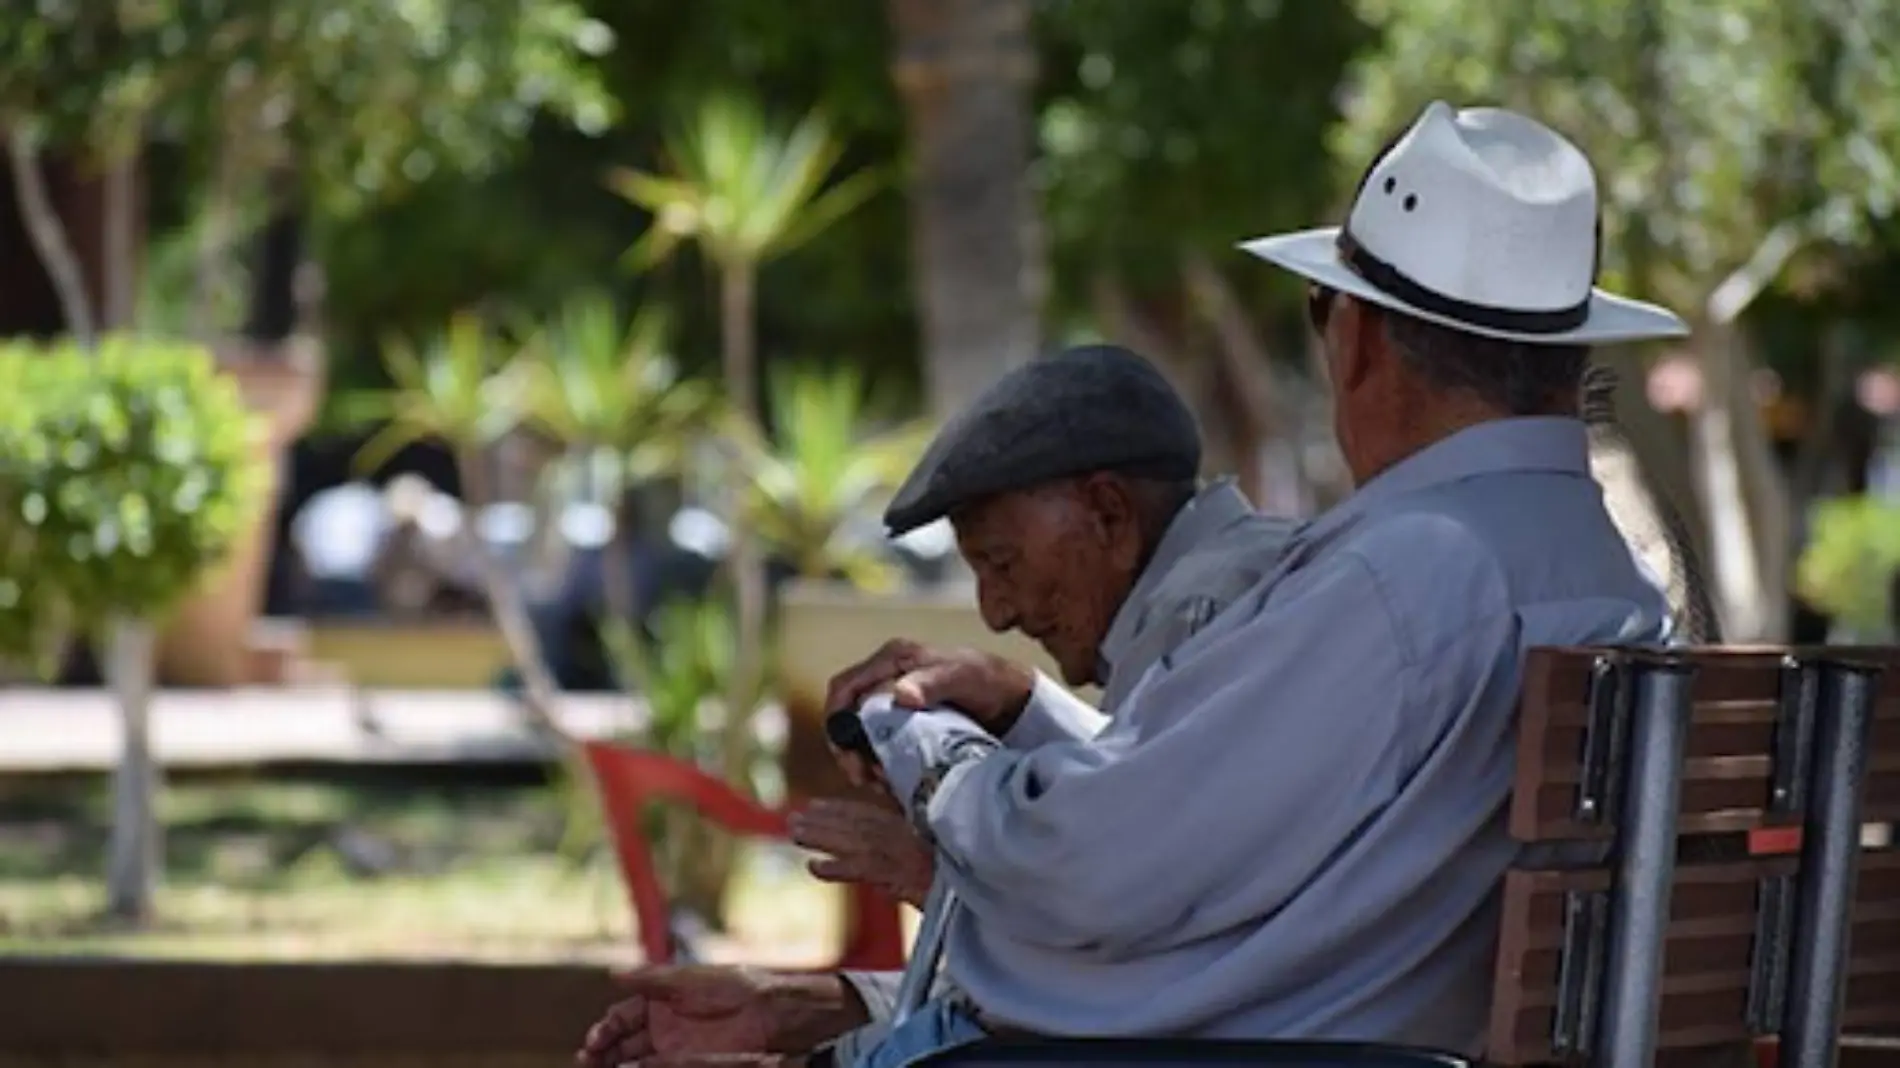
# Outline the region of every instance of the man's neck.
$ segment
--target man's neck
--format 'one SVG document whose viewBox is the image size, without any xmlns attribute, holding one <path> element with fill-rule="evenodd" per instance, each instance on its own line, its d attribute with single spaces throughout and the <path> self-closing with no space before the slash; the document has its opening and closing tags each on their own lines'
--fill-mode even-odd
<svg viewBox="0 0 1900 1068">
<path fill-rule="evenodd" d="M 1390 421 L 1390 430 L 1361 451 L 1353 467 L 1354 485 L 1363 485 L 1387 469 L 1436 444 L 1472 427 L 1516 417 L 1513 413 L 1473 400 L 1451 398 L 1412 406 L 1406 416 Z M 1545 416 L 1578 417 L 1576 399 L 1554 402 L 1549 409 L 1533 414 Z"/>
</svg>

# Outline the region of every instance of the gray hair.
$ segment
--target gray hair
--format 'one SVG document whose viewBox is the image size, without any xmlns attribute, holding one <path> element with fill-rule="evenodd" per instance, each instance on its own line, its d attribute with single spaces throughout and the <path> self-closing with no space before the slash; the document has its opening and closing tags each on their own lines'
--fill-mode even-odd
<svg viewBox="0 0 1900 1068">
<path fill-rule="evenodd" d="M 1574 410 L 1589 357 L 1588 346 L 1540 344 L 1487 338 L 1460 331 L 1387 310 L 1383 313 L 1387 338 L 1411 371 L 1437 389 L 1472 394 L 1489 406 L 1512 415 L 1535 415 Z"/>
</svg>

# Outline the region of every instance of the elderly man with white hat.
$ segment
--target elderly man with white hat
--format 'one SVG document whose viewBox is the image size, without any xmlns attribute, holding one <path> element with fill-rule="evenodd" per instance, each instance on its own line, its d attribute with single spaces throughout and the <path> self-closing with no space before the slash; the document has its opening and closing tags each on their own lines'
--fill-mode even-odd
<svg viewBox="0 0 1900 1068">
<path fill-rule="evenodd" d="M 1525 652 L 1535 646 L 1661 641 L 1672 636 L 1668 607 L 1618 534 L 1592 476 L 1578 396 L 1591 344 L 1679 336 L 1684 324 L 1665 310 L 1595 290 L 1599 210 L 1593 168 L 1573 143 L 1516 112 L 1434 104 L 1368 170 L 1345 225 L 1250 241 L 1242 247 L 1309 280 L 1311 320 L 1324 339 L 1339 441 L 1358 488 L 1336 508 L 1300 528 L 1272 572 L 1146 671 L 1098 734 L 1045 731 L 1036 747 L 1010 746 L 956 711 L 867 702 L 859 713 L 891 793 L 937 852 L 936 873 L 961 899 L 944 963 L 956 993 L 911 1017 L 856 1063 L 891 1068 L 989 1035 L 1168 1036 L 1364 1040 L 1481 1054 L 1499 881 L 1516 852 L 1503 818 L 1514 765 L 1513 721 Z M 1043 724 L 1076 722 L 1059 687 L 1038 687 L 1023 715 Z"/>
</svg>

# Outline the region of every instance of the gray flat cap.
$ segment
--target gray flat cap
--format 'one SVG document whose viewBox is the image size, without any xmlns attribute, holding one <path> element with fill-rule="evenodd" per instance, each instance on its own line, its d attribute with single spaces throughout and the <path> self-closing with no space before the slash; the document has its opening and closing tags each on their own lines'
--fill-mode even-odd
<svg viewBox="0 0 1900 1068">
<path fill-rule="evenodd" d="M 1074 347 L 1019 367 L 995 382 L 941 429 L 887 508 L 883 519 L 892 537 L 904 534 L 984 498 L 1091 472 L 1110 471 L 1145 477 L 1190 479 L 1197 475 L 1201 456 L 1200 433 L 1193 414 L 1164 377 L 1145 359 L 1114 345 Z"/>
</svg>

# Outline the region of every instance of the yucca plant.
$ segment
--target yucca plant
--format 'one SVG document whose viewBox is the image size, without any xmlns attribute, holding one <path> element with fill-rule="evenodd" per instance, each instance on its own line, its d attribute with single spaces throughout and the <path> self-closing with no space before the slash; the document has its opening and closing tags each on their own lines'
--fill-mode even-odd
<svg viewBox="0 0 1900 1068">
<path fill-rule="evenodd" d="M 486 450 L 523 424 L 529 364 L 517 358 L 500 337 L 470 312 L 454 317 L 443 334 L 419 349 L 400 339 L 386 343 L 381 354 L 391 387 L 345 397 L 338 406 L 348 421 L 379 426 L 355 457 L 359 470 L 374 472 L 410 444 L 432 440 L 449 448 L 455 457 L 469 515 L 459 534 L 478 563 L 491 613 L 523 681 L 527 707 L 539 728 L 565 741 L 567 737 L 553 711 L 559 688 L 541 650 L 517 579 L 474 533 L 473 513 L 491 502 L 487 477 Z"/>
<path fill-rule="evenodd" d="M 628 253 L 629 262 L 643 269 L 667 260 L 684 243 L 697 243 L 720 275 L 722 363 L 730 396 L 737 411 L 757 419 L 754 313 L 756 273 L 760 265 L 802 246 L 870 198 L 885 181 L 880 171 L 860 170 L 829 186 L 844 147 L 821 113 L 813 111 L 787 128 L 771 123 L 753 98 L 718 94 L 707 99 L 687 123 L 675 128 L 664 140 L 663 154 L 671 173 L 657 174 L 624 167 L 611 173 L 609 187 L 654 216 L 653 224 Z"/>
<path fill-rule="evenodd" d="M 770 394 L 775 432 L 769 440 L 756 426 L 735 420 L 730 437 L 748 486 L 742 517 L 773 551 L 788 560 L 800 575 L 813 578 L 842 577 L 866 591 L 885 591 L 893 585 L 897 573 L 877 538 L 864 538 L 862 521 L 877 510 L 913 467 L 928 439 L 930 426 L 921 420 L 878 431 L 870 423 L 862 377 L 851 369 L 775 376 Z"/>
<path fill-rule="evenodd" d="M 611 301 L 601 293 L 582 294 L 565 305 L 550 324 L 533 334 L 526 352 L 527 418 L 594 474 L 606 476 L 605 496 L 616 505 L 626 493 L 643 484 L 679 475 L 695 442 L 712 430 L 721 406 L 717 391 L 707 383 L 686 378 L 666 345 L 667 316 L 656 308 L 641 309 L 624 326 Z M 617 524 L 602 558 L 608 621 L 602 636 L 617 660 L 637 660 L 639 649 L 626 627 L 637 624 L 643 613 L 627 565 L 630 533 Z"/>
<path fill-rule="evenodd" d="M 665 174 L 622 168 L 608 175 L 609 187 L 653 215 L 651 228 L 629 249 L 628 259 L 635 267 L 649 267 L 670 258 L 683 243 L 696 243 L 719 275 L 722 370 L 729 403 L 740 418 L 757 422 L 755 309 L 757 272 L 762 264 L 801 246 L 869 199 L 884 182 L 883 174 L 865 169 L 833 182 L 844 148 L 822 115 L 814 111 L 786 128 L 768 120 L 754 98 L 715 94 L 664 139 Z M 750 744 L 750 714 L 759 697 L 765 658 L 766 592 L 763 563 L 755 537 L 743 521 L 734 521 L 727 566 L 734 592 L 736 655 L 727 684 L 726 775 L 738 777 L 748 762 L 737 755 Z M 733 517 L 743 510 L 744 487 L 731 487 Z"/>
</svg>

